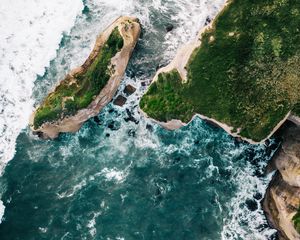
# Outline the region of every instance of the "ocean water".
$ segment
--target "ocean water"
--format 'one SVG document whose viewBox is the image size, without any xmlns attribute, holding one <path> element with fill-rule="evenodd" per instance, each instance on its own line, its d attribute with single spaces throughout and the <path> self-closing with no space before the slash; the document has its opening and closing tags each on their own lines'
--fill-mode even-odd
<svg viewBox="0 0 300 240">
<path fill-rule="evenodd" d="M 264 174 L 265 167 L 278 145 L 274 140 L 269 147 L 262 145 L 255 146 L 237 142 L 222 130 L 212 126 L 197 118 L 190 125 L 175 131 L 166 131 L 138 113 L 138 102 L 158 67 L 167 64 L 174 56 L 178 47 L 194 39 L 200 28 L 204 26 L 207 18 L 212 19 L 224 4 L 224 0 L 104 0 L 69 1 L 15 0 L 0 5 L 0 41 L 1 45 L 0 75 L 0 165 L 2 174 L 0 178 L 0 214 L 2 221 L 0 225 L 0 239 L 103 239 L 107 240 L 136 239 L 197 239 L 204 240 L 231 239 L 262 240 L 273 239 L 275 231 L 269 228 L 260 205 L 264 192 L 271 177 Z M 77 134 L 63 134 L 55 141 L 43 141 L 32 135 L 27 125 L 30 112 L 69 70 L 81 64 L 90 53 L 97 35 L 116 18 L 121 15 L 133 15 L 139 18 L 143 26 L 143 33 L 127 69 L 124 80 L 119 89 L 120 95 L 128 82 L 138 89 L 121 108 L 110 104 L 99 114 L 100 122 L 89 120 Z M 174 30 L 167 34 L 165 26 L 170 23 L 174 25 Z"/>
</svg>

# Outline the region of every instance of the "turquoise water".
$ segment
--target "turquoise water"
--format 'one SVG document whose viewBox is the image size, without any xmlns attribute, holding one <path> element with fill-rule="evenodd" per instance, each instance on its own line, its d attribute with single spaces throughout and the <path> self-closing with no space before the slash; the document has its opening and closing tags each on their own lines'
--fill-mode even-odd
<svg viewBox="0 0 300 240">
<path fill-rule="evenodd" d="M 16 155 L 7 168 L 2 180 L 6 182 L 6 190 L 3 196 L 6 207 L 5 221 L 0 225 L 0 239 L 119 239 L 171 239 L 220 239 L 223 228 L 226 223 L 225 219 L 230 222 L 231 206 L 227 204 L 233 199 L 240 188 L 249 188 L 253 195 L 243 201 L 236 202 L 248 215 L 249 207 L 245 202 L 249 201 L 254 202 L 256 212 L 262 197 L 258 190 L 248 185 L 246 174 L 259 175 L 261 169 L 260 162 L 267 158 L 263 149 L 257 150 L 243 144 L 235 144 L 233 140 L 222 131 L 209 126 L 200 120 L 196 120 L 189 126 L 179 131 L 169 132 L 156 127 L 146 129 L 145 123 L 129 124 L 123 122 L 119 111 L 111 113 L 112 117 L 107 116 L 108 120 L 112 118 L 121 121 L 121 128 L 116 131 L 109 131 L 106 126 L 99 126 L 90 120 L 76 136 L 64 135 L 54 142 L 31 139 L 25 132 L 19 136 Z M 248 223 L 241 221 L 242 227 L 249 228 Z M 256 231 L 264 231 L 263 226 L 259 226 Z M 249 239 L 254 229 L 248 229 Z"/>
<path fill-rule="evenodd" d="M 223 239 L 272 239 L 274 231 L 268 227 L 260 205 L 262 198 L 270 177 L 264 175 L 264 169 L 277 145 L 274 141 L 269 147 L 261 145 L 257 146 L 237 142 L 222 130 L 214 127 L 197 118 L 189 125 L 179 130 L 173 131 L 164 130 L 139 114 L 137 103 L 153 76 L 158 65 L 164 65 L 172 59 L 178 46 L 195 36 L 198 28 L 204 25 L 207 16 L 214 17 L 223 1 L 131 1 L 129 5 L 124 1 L 84 1 L 85 7 L 83 13 L 77 17 L 76 23 L 71 32 L 64 35 L 56 56 L 43 76 L 37 77 L 33 91 L 33 98 L 37 105 L 48 91 L 72 68 L 80 64 L 88 56 L 96 35 L 116 17 L 121 14 L 135 14 L 140 18 L 143 25 L 143 33 L 129 65 L 123 82 L 119 90 L 120 94 L 127 83 L 134 85 L 137 89 L 136 93 L 129 97 L 126 104 L 121 108 L 110 104 L 99 114 L 100 123 L 91 118 L 77 134 L 63 134 L 55 141 L 43 141 L 32 135 L 29 129 L 24 129 L 17 139 L 16 152 L 14 157 L 7 166 L 0 180 L 2 199 L 6 208 L 3 220 L 0 226 L 0 239 L 107 239 L 168 239 L 177 240 L 190 239 L 212 240 Z M 165 30 L 165 25 L 171 22 L 175 28 L 169 35 Z"/>
</svg>

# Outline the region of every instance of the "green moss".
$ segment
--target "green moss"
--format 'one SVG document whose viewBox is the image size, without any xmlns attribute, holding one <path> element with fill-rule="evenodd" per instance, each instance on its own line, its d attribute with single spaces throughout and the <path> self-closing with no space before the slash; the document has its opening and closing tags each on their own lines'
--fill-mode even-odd
<svg viewBox="0 0 300 240">
<path fill-rule="evenodd" d="M 173 82 L 168 73 L 162 74 L 163 78 L 169 79 L 172 88 L 180 88 L 180 91 L 173 90 L 175 96 L 191 107 L 185 117 L 185 110 L 169 108 L 174 112 L 164 115 L 165 110 L 172 102 L 167 100 L 160 106 L 147 104 L 155 96 L 164 96 L 165 88 L 150 89 L 143 97 L 141 101 L 141 108 L 152 117 L 162 121 L 170 120 L 170 117 L 189 120 L 191 117 L 190 112 L 199 113 L 218 120 L 239 129 L 242 136 L 258 141 L 268 136 L 272 130 L 284 117 L 292 109 L 299 113 L 300 94 L 300 52 L 298 48 L 300 44 L 300 2 L 284 0 L 232 0 L 228 7 L 223 10 L 215 20 L 213 28 L 203 33 L 201 46 L 194 51 L 187 66 L 188 76 L 188 83 L 182 83 L 180 78 Z"/>
<path fill-rule="evenodd" d="M 293 217 L 294 225 L 298 233 L 300 233 L 300 209 L 299 207 L 297 214 Z"/>
<path fill-rule="evenodd" d="M 194 114 L 192 105 L 191 105 L 181 97 L 184 90 L 184 86 L 182 86 L 180 76 L 178 72 L 175 70 L 166 74 L 160 74 L 157 81 L 151 84 L 147 94 L 145 94 L 140 103 L 141 108 L 149 110 L 147 112 L 148 116 L 162 121 L 166 121 L 172 119 L 179 119 L 183 121 L 188 121 L 192 116 Z M 163 94 L 159 93 L 163 92 Z"/>
<path fill-rule="evenodd" d="M 82 65 L 87 68 L 83 73 L 77 74 L 73 80 L 69 75 L 57 86 L 54 92 L 48 95 L 36 112 L 34 120 L 34 127 L 37 128 L 46 122 L 51 122 L 59 119 L 65 116 L 73 115 L 79 110 L 87 107 L 100 92 L 106 84 L 110 77 L 110 71 L 114 70 L 109 68 L 111 58 L 115 56 L 118 51 L 123 47 L 123 39 L 119 32 L 118 28 L 115 28 L 91 65 L 87 67 L 88 66 Z"/>
</svg>

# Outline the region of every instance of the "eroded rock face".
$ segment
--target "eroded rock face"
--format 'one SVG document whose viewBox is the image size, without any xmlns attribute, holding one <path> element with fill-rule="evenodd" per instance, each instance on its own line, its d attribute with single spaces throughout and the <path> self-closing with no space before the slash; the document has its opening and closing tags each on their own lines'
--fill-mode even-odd
<svg viewBox="0 0 300 240">
<path fill-rule="evenodd" d="M 277 168 L 280 172 L 282 176 L 284 181 L 288 183 L 289 185 L 297 187 L 300 187 L 300 127 L 293 127 L 287 131 L 284 137 L 284 141 L 282 145 L 282 149 L 279 153 L 276 159 L 275 163 Z"/>
<path fill-rule="evenodd" d="M 137 18 L 131 17 L 120 17 L 114 22 L 103 32 L 99 36 L 96 41 L 95 46 L 90 55 L 83 65 L 71 71 L 67 76 L 74 76 L 90 66 L 95 58 L 95 56 L 107 41 L 113 30 L 117 27 L 123 39 L 124 43 L 122 48 L 111 60 L 111 66 L 113 66 L 113 71 L 106 85 L 96 97 L 89 105 L 88 107 L 80 110 L 73 116 L 69 116 L 54 122 L 47 122 L 37 129 L 34 128 L 33 120 L 34 120 L 35 113 L 34 112 L 29 122 L 34 133 L 39 133 L 39 136 L 45 139 L 54 139 L 62 132 L 74 132 L 78 131 L 85 121 L 97 115 L 101 110 L 104 107 L 112 100 L 120 84 L 129 60 L 140 35 L 141 27 Z"/>
<path fill-rule="evenodd" d="M 275 165 L 278 170 L 268 188 L 263 204 L 266 215 L 271 225 L 279 231 L 279 238 L 287 240 L 300 240 L 300 235 L 296 230 L 294 226 L 293 218 L 299 208 L 300 202 L 300 127 L 293 126 L 284 131 L 283 137 L 283 142 L 282 146 L 274 160 Z"/>
</svg>

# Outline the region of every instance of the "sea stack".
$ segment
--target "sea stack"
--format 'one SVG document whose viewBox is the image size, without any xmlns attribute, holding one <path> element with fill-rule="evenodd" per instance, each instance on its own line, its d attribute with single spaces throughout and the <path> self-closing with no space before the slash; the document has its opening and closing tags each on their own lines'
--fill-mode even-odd
<svg viewBox="0 0 300 240">
<path fill-rule="evenodd" d="M 95 45 L 90 55 L 83 65 L 71 71 L 42 102 L 33 113 L 30 120 L 30 126 L 33 132 L 37 134 L 44 139 L 53 139 L 63 132 L 74 132 L 78 131 L 85 121 L 92 117 L 96 116 L 101 110 L 105 106 L 112 100 L 120 84 L 129 60 L 138 40 L 141 30 L 140 24 L 138 18 L 125 16 L 119 18 L 115 21 L 97 37 Z"/>
</svg>

